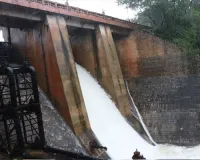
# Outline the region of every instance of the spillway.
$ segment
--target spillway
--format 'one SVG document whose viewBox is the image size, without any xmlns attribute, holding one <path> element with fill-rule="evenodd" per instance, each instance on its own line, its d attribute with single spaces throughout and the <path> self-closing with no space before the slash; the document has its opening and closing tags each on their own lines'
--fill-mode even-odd
<svg viewBox="0 0 200 160">
<path fill-rule="evenodd" d="M 102 145 L 108 147 L 108 153 L 112 159 L 131 159 L 133 152 L 137 149 L 143 154 L 145 158 L 152 159 L 169 159 L 180 158 L 184 159 L 193 158 L 200 158 L 199 149 L 200 151 L 200 146 L 194 147 L 192 148 L 180 147 L 169 145 L 159 145 L 153 146 L 146 142 L 126 121 L 122 115 L 121 115 L 116 106 L 110 98 L 110 97 L 98 83 L 85 69 L 78 65 L 76 65 L 81 87 L 85 102 L 88 114 L 92 129 L 95 134 Z"/>
</svg>

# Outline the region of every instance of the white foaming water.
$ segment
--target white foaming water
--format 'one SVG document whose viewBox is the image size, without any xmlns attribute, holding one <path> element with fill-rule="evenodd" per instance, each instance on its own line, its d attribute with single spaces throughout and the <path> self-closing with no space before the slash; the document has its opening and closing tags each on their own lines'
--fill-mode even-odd
<svg viewBox="0 0 200 160">
<path fill-rule="evenodd" d="M 139 112 L 138 108 L 137 108 L 131 95 L 130 96 L 130 92 L 126 81 L 126 85 L 127 87 L 126 88 L 128 92 L 128 94 L 131 100 L 132 104 L 133 104 L 138 116 L 141 123 L 146 133 L 151 141 L 152 142 L 154 143 L 152 144 L 156 144 L 156 143 L 151 136 L 146 126 L 143 121 L 142 117 Z"/>
<path fill-rule="evenodd" d="M 93 77 L 83 68 L 77 64 L 77 70 L 85 102 L 91 126 L 93 131 L 102 145 L 108 147 L 108 153 L 112 159 L 131 159 L 133 153 L 137 148 L 146 158 L 151 159 L 170 159 L 181 158 L 183 159 L 200 158 L 200 148 L 199 146 L 191 148 L 173 146 L 171 145 L 159 145 L 153 146 L 148 143 L 128 124 L 124 118 L 120 113 L 112 101 L 109 96 Z"/>
</svg>

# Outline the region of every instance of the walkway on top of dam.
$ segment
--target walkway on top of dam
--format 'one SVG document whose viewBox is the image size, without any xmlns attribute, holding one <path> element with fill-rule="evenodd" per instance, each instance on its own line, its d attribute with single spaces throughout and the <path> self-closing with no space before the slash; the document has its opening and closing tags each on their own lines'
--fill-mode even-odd
<svg viewBox="0 0 200 160">
<path fill-rule="evenodd" d="M 139 25 L 123 20 L 109 16 L 93 12 L 75 7 L 54 2 L 46 0 L 14 0 L 16 1 L 10 0 L 0 0 L 0 5 L 1 3 L 0 10 L 0 15 L 9 15 L 15 17 L 19 17 L 29 18 L 37 21 L 42 19 L 41 15 L 46 13 L 50 13 L 64 15 L 66 16 L 78 18 L 80 20 L 86 20 L 90 22 L 104 23 L 105 24 L 116 26 L 124 28 L 129 29 L 137 28 Z M 6 7 L 10 7 L 10 10 L 5 10 Z M 17 13 L 16 11 L 17 7 L 19 9 Z M 21 10 L 24 8 L 26 10 Z M 84 25 L 86 24 L 81 24 Z"/>
</svg>

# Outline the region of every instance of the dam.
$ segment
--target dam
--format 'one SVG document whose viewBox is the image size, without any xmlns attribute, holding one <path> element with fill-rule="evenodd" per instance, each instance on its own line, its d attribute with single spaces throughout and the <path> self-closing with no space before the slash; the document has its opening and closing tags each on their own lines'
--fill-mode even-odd
<svg viewBox="0 0 200 160">
<path fill-rule="evenodd" d="M 198 88 L 198 57 L 194 57 L 190 58 L 186 57 L 180 48 L 147 32 L 147 28 L 143 26 L 115 18 L 74 7 L 69 6 L 44 0 L 20 0 L 12 1 L 0 0 L 0 19 L 1 17 L 0 25 L 3 32 L 4 40 L 13 46 L 12 59 L 17 63 L 26 60 L 35 68 L 37 75 L 37 80 L 42 94 L 40 100 L 42 105 L 44 98 L 48 100 L 52 107 L 43 110 L 44 129 L 46 120 L 48 132 L 55 132 L 48 127 L 51 115 L 54 117 L 60 115 L 51 123 L 56 123 L 60 129 L 71 133 L 66 135 L 66 143 L 61 146 L 55 141 L 61 141 L 65 133 L 60 131 L 57 135 L 53 133 L 46 136 L 49 142 L 57 147 L 67 150 L 71 147 L 65 145 L 68 143 L 73 144 L 71 148 L 76 148 L 75 152 L 80 151 L 91 156 L 101 158 L 130 158 L 135 150 L 138 149 L 148 158 L 170 158 L 176 156 L 175 158 L 197 158 L 198 156 L 195 151 L 199 148 L 192 148 L 194 152 L 190 156 L 190 149 L 172 146 L 168 147 L 157 144 L 164 144 L 168 143 L 172 145 L 185 146 L 194 146 L 199 145 L 199 107 L 198 90 L 194 87 Z M 98 149 L 92 152 L 89 144 L 94 139 L 99 142 L 102 146 L 106 146 L 109 150 L 103 151 Z M 138 109 L 148 129 L 150 134 L 156 143 L 155 147 L 154 144 L 144 128 L 131 98 L 133 98 Z M 123 150 L 120 155 L 119 148 L 110 145 L 116 143 L 117 138 L 121 147 L 127 146 L 127 150 Z M 84 77 L 97 87 L 92 87 L 93 91 L 89 96 L 90 89 L 84 80 Z M 117 134 L 114 137 L 114 132 L 119 133 L 123 131 L 123 126 L 127 130 L 125 134 Z M 114 124 L 111 118 L 120 124 L 115 128 L 111 128 Z M 102 106 L 97 105 L 98 100 L 107 102 L 102 104 Z M 70 134 L 73 138 L 72 142 L 67 142 Z M 134 145 L 131 145 L 125 137 L 129 137 Z M 191 66 L 194 61 L 196 65 L 196 71 Z M 196 94 L 187 92 L 191 88 Z M 162 150 L 167 150 L 167 153 L 162 154 Z M 103 88 L 98 92 L 99 85 Z M 64 128 L 59 126 L 62 121 Z M 95 91 L 103 94 L 96 95 Z M 130 98 L 127 88 L 130 90 Z M 183 106 L 182 102 L 187 102 Z M 191 101 L 192 97 L 196 100 Z M 102 125 L 106 123 L 107 121 L 108 125 Z M 87 75 L 89 71 L 91 75 Z M 105 117 L 106 121 L 102 121 Z M 152 152 L 145 152 L 148 150 Z"/>
</svg>

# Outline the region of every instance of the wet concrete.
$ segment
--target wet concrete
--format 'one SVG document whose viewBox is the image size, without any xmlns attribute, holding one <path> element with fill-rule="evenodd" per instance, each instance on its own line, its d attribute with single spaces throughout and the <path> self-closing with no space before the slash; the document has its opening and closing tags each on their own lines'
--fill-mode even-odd
<svg viewBox="0 0 200 160">
<path fill-rule="evenodd" d="M 56 148 L 65 150 L 73 152 L 82 153 L 86 154 L 85 150 L 84 149 L 81 145 L 76 137 L 73 133 L 69 126 L 67 125 L 63 119 L 56 110 L 52 104 L 41 89 L 39 89 L 40 93 L 40 97 L 41 107 L 43 115 L 44 128 L 45 132 L 45 137 L 48 145 L 53 147 Z"/>
</svg>

